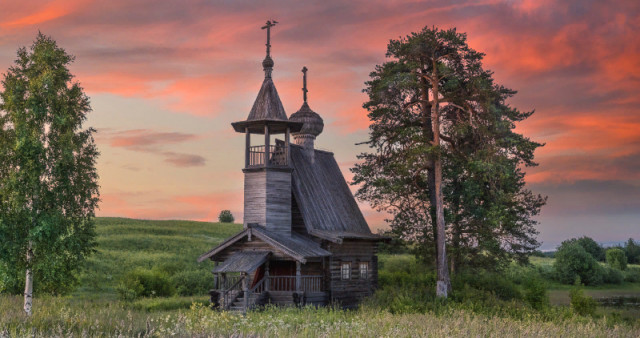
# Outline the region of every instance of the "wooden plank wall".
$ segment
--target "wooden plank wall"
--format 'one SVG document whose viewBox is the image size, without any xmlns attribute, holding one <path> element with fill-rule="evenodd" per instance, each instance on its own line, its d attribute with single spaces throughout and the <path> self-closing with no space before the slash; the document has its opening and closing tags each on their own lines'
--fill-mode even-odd
<svg viewBox="0 0 640 338">
<path fill-rule="evenodd" d="M 291 172 L 274 169 L 263 169 L 261 170 L 246 170 L 244 184 L 244 223 L 245 227 L 250 223 L 256 223 L 261 225 L 272 231 L 282 233 L 291 233 Z"/>
<path fill-rule="evenodd" d="M 291 171 L 285 171 L 271 170 L 267 169 L 266 196 L 266 228 L 271 231 L 290 234 L 292 221 L 291 208 Z"/>
<path fill-rule="evenodd" d="M 245 171 L 244 188 L 244 221 L 245 229 L 248 223 L 257 223 L 264 226 L 266 223 L 266 180 L 267 176 L 266 171 Z"/>
<path fill-rule="evenodd" d="M 365 297 L 372 295 L 377 286 L 378 275 L 376 249 L 377 245 L 374 242 L 357 240 L 344 240 L 342 244 L 330 244 L 329 249 L 333 254 L 327 267 L 326 272 L 330 277 L 330 285 L 331 301 L 338 303 L 347 308 L 355 307 Z M 363 280 L 360 275 L 359 262 L 369 262 L 369 277 Z M 347 280 L 342 279 L 341 271 L 342 263 L 350 263 L 351 267 L 351 277 Z"/>
</svg>

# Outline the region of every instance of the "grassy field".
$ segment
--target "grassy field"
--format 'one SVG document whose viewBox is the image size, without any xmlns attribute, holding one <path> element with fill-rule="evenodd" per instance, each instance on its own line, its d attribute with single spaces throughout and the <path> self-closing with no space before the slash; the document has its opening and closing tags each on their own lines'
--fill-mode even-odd
<svg viewBox="0 0 640 338">
<path fill-rule="evenodd" d="M 435 282 L 433 272 L 408 255 L 380 255 L 380 291 L 357 311 L 344 311 L 336 308 L 268 309 L 249 313 L 245 316 L 207 309 L 207 295 L 203 292 L 190 296 L 181 296 L 177 290 L 172 297 L 141 298 L 133 301 L 118 300 L 118 286 L 126 272 L 138 269 L 161 270 L 173 276 L 194 274 L 212 282 L 209 262 L 197 263 L 195 258 L 241 229 L 241 225 L 182 221 L 147 221 L 116 218 L 98 218 L 98 251 L 87 263 L 80 275 L 80 285 L 74 293 L 66 297 L 34 296 L 34 316 L 27 318 L 22 314 L 20 296 L 0 295 L 0 337 L 41 336 L 234 336 L 390 336 L 405 337 L 428 336 L 529 336 L 640 337 L 640 320 L 635 323 L 617 320 L 617 314 L 604 312 L 595 318 L 577 316 L 566 306 L 549 307 L 541 311 L 534 310 L 520 300 L 500 300 L 492 294 L 464 287 L 462 300 L 434 301 L 430 286 Z M 538 260 L 534 264 L 553 264 L 548 260 Z"/>
</svg>

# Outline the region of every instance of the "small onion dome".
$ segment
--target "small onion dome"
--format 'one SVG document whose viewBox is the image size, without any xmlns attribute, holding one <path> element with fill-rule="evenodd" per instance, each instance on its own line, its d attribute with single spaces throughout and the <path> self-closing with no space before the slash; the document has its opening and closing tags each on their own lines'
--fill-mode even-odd
<svg viewBox="0 0 640 338">
<path fill-rule="evenodd" d="M 274 62 L 272 58 L 271 58 L 268 54 L 262 62 L 263 68 L 272 68 L 274 66 Z"/>
<path fill-rule="evenodd" d="M 292 134 L 297 135 L 309 134 L 314 136 L 318 136 L 323 130 L 324 125 L 323 120 L 320 115 L 311 110 L 307 102 L 304 102 L 301 108 L 296 112 L 289 117 L 289 121 L 294 122 L 302 122 L 303 124 L 302 129 L 298 132 Z"/>
</svg>

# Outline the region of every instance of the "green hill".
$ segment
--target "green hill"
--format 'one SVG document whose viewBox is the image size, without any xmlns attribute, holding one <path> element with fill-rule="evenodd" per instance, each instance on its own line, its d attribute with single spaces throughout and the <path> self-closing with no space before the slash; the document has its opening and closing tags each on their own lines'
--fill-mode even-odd
<svg viewBox="0 0 640 338">
<path fill-rule="evenodd" d="M 74 295 L 84 297 L 117 298 L 116 287 L 125 273 L 138 269 L 159 270 L 167 272 L 169 276 L 195 274 L 213 279 L 209 273 L 212 267 L 208 262 L 196 263 L 197 257 L 230 236 L 240 231 L 243 227 L 238 224 L 200 222 L 192 221 L 157 221 L 120 218 L 96 218 L 97 243 L 97 252 L 88 259 L 80 276 L 80 284 Z"/>
</svg>

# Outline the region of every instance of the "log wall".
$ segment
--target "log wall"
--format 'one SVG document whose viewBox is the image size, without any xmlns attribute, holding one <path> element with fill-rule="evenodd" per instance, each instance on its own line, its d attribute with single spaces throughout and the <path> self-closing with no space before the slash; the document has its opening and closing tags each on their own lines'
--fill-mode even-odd
<svg viewBox="0 0 640 338">
<path fill-rule="evenodd" d="M 325 268 L 325 273 L 330 277 L 329 281 L 330 297 L 332 302 L 338 303 L 345 307 L 349 308 L 356 307 L 363 298 L 372 295 L 377 286 L 378 276 L 377 272 L 378 266 L 376 252 L 377 244 L 371 241 L 351 240 L 344 240 L 342 244 L 331 243 L 328 248 L 333 254 Z M 342 263 L 350 263 L 350 278 L 346 280 L 342 279 Z M 360 262 L 368 262 L 368 275 L 366 279 L 360 276 Z"/>
</svg>

